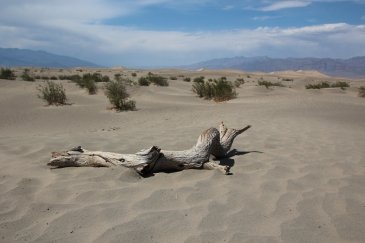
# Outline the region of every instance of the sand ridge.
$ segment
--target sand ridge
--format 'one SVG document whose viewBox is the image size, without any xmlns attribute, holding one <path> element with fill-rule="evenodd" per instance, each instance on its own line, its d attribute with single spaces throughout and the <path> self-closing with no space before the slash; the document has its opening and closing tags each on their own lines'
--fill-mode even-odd
<svg viewBox="0 0 365 243">
<path fill-rule="evenodd" d="M 358 98 L 355 87 L 364 85 L 364 81 L 350 81 L 353 87 L 345 91 L 335 89 L 312 91 L 303 88 L 313 77 L 296 77 L 289 87 L 268 89 L 256 86 L 255 80 L 263 75 L 232 73 L 228 71 L 213 72 L 205 71 L 204 76 L 246 77 L 247 82 L 237 89 L 238 95 L 236 99 L 219 104 L 197 98 L 191 91 L 191 83 L 171 79 L 169 87 L 143 87 L 131 89 L 131 97 L 137 101 L 137 111 L 117 113 L 107 108 L 109 104 L 103 93 L 91 96 L 70 82 L 62 81 L 73 105 L 61 107 L 46 107 L 36 96 L 37 82 L 10 81 L 0 80 L 0 242 L 254 242 L 362 242 L 365 237 L 364 225 L 365 219 L 365 126 L 364 99 Z M 246 153 L 222 161 L 232 165 L 233 176 L 225 176 L 215 171 L 189 170 L 171 174 L 159 173 L 144 179 L 125 168 L 68 168 L 51 170 L 46 164 L 51 152 L 81 145 L 89 149 L 130 153 L 155 145 L 171 150 L 179 150 L 191 147 L 202 130 L 217 125 L 223 120 L 230 127 L 241 127 L 250 123 L 253 127 L 235 141 L 233 148 Z M 197 72 L 180 71 L 186 76 L 199 76 Z M 176 70 L 161 70 L 164 75 L 173 75 Z M 278 80 L 272 73 L 263 78 Z M 122 70 L 101 70 L 107 74 Z"/>
</svg>

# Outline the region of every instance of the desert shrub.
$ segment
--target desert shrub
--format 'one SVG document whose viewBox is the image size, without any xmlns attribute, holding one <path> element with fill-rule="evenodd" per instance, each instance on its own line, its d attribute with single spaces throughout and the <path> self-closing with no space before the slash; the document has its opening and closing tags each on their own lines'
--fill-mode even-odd
<svg viewBox="0 0 365 243">
<path fill-rule="evenodd" d="M 113 107 L 118 110 L 120 111 L 127 110 L 135 110 L 136 108 L 136 104 L 134 100 L 128 100 L 129 96 L 125 87 L 122 81 L 114 81 L 106 83 L 105 88 L 105 93 Z"/>
<path fill-rule="evenodd" d="M 360 88 L 359 86 L 359 91 L 358 96 L 360 97 L 364 97 L 365 99 L 365 86 L 361 86 Z"/>
<path fill-rule="evenodd" d="M 205 77 L 203 76 L 199 76 L 201 77 L 197 77 L 193 79 L 193 82 L 200 83 L 204 83 Z"/>
<path fill-rule="evenodd" d="M 150 82 L 148 78 L 146 77 L 140 77 L 138 81 L 138 84 L 141 86 L 149 86 L 150 84 Z"/>
<path fill-rule="evenodd" d="M 42 76 L 41 79 L 45 80 L 49 80 L 49 77 L 47 76 Z"/>
<path fill-rule="evenodd" d="M 35 81 L 34 77 L 30 76 L 29 73 L 29 69 L 25 69 L 22 74 L 21 76 L 22 80 L 27 81 Z"/>
<path fill-rule="evenodd" d="M 304 87 L 307 89 L 314 89 L 331 88 L 336 88 L 338 87 L 342 89 L 343 90 L 348 87 L 350 87 L 350 86 L 347 82 L 339 81 L 338 82 L 331 84 L 328 82 L 323 82 L 315 84 L 309 84 Z"/>
<path fill-rule="evenodd" d="M 295 81 L 291 78 L 284 78 L 281 80 L 286 81 L 292 82 Z"/>
<path fill-rule="evenodd" d="M 88 91 L 88 92 L 90 95 L 98 93 L 97 92 L 97 86 L 94 80 L 92 79 L 88 79 L 83 81 L 84 89 L 85 87 Z"/>
<path fill-rule="evenodd" d="M 261 80 L 258 81 L 258 85 L 261 86 L 265 86 L 267 89 L 272 86 L 285 87 L 284 85 L 279 82 L 274 83 L 269 81 L 266 81 L 261 79 Z"/>
<path fill-rule="evenodd" d="M 322 83 L 313 84 L 309 84 L 304 87 L 307 89 L 317 89 L 326 88 L 330 88 L 330 84 L 327 82 L 320 82 Z"/>
<path fill-rule="evenodd" d="M 245 82 L 243 78 L 237 78 L 234 83 L 235 87 L 239 88 L 241 86 L 239 85 L 243 85 Z"/>
<path fill-rule="evenodd" d="M 55 76 L 52 76 L 51 75 L 50 80 L 57 80 L 59 79 Z"/>
<path fill-rule="evenodd" d="M 105 75 L 104 76 L 99 73 L 85 73 L 84 75 L 83 73 L 82 79 L 85 80 L 93 80 L 95 82 L 109 82 L 110 80 L 109 76 Z"/>
<path fill-rule="evenodd" d="M 204 81 L 203 83 L 197 82 L 195 82 L 192 87 L 193 92 L 195 93 L 201 98 L 208 96 L 209 95 L 206 95 L 207 92 L 206 87 Z M 208 83 L 207 83 L 208 85 L 210 84 Z"/>
<path fill-rule="evenodd" d="M 170 80 L 177 80 L 177 77 L 176 76 L 172 76 L 171 75 Z"/>
<path fill-rule="evenodd" d="M 187 77 L 183 79 L 183 81 L 188 82 L 192 81 L 191 80 L 191 78 L 189 77 Z"/>
<path fill-rule="evenodd" d="M 73 75 L 67 76 L 67 79 L 72 81 L 73 82 L 79 82 L 82 78 L 80 75 L 76 74 L 77 75 Z"/>
<path fill-rule="evenodd" d="M 235 89 L 232 84 L 232 83 L 228 81 L 225 79 L 222 78 L 216 82 L 213 82 L 214 89 L 214 98 L 212 98 L 216 101 L 222 101 L 229 100 L 237 96 L 236 95 Z"/>
<path fill-rule="evenodd" d="M 36 79 L 41 79 L 41 76 L 39 75 L 37 75 L 33 77 Z"/>
<path fill-rule="evenodd" d="M 15 80 L 16 77 L 14 73 L 11 69 L 5 68 L 1 68 L 0 73 L 0 79 Z"/>
<path fill-rule="evenodd" d="M 65 105 L 67 100 L 65 89 L 63 88 L 62 84 L 58 84 L 48 80 L 44 86 L 40 85 L 37 88 L 38 92 L 39 90 L 38 98 L 42 99 L 47 102 L 48 105 Z"/>
<path fill-rule="evenodd" d="M 344 90 L 348 87 L 350 87 L 350 86 L 347 82 L 341 81 L 337 81 L 337 82 L 331 85 L 331 87 L 335 88 L 338 87 L 342 89 L 343 90 Z"/>
<path fill-rule="evenodd" d="M 162 76 L 153 74 L 152 75 L 148 75 L 148 78 L 150 82 L 158 86 L 168 86 L 169 84 L 166 78 Z"/>
<path fill-rule="evenodd" d="M 93 80 L 95 82 L 101 82 L 102 80 L 102 75 L 99 73 L 92 73 L 94 74 L 89 73 L 85 73 L 84 75 L 83 73 L 82 80 L 86 81 L 87 80 Z"/>
<path fill-rule="evenodd" d="M 103 77 L 102 75 L 101 82 L 109 82 L 110 80 L 109 76 L 105 75 Z"/>
<path fill-rule="evenodd" d="M 152 74 L 154 73 L 149 72 L 147 77 L 140 77 L 138 81 L 138 84 L 141 86 L 148 86 L 152 83 L 158 86 L 168 86 L 169 84 L 166 78 L 158 75 Z"/>
<path fill-rule="evenodd" d="M 92 74 L 88 73 L 84 74 L 83 74 L 82 78 L 80 77 L 79 79 L 77 76 L 73 77 L 73 80 L 79 87 L 87 89 L 89 94 L 96 94 L 97 90 L 97 87 L 96 82 L 102 82 L 103 78 L 100 74 L 96 73 Z"/>
<path fill-rule="evenodd" d="M 234 87 L 231 82 L 230 82 L 222 78 L 218 80 L 213 80 L 213 82 L 194 82 L 193 86 L 192 87 L 193 92 L 197 94 L 200 98 L 211 99 L 218 102 L 223 101 L 229 100 L 235 97 L 236 97 L 236 92 Z"/>
<path fill-rule="evenodd" d="M 114 79 L 118 81 L 119 80 L 121 79 L 121 74 L 119 73 L 115 74 L 114 75 Z"/>
<path fill-rule="evenodd" d="M 136 72 L 132 72 L 131 75 L 132 77 L 136 77 L 137 75 L 137 73 Z"/>
</svg>

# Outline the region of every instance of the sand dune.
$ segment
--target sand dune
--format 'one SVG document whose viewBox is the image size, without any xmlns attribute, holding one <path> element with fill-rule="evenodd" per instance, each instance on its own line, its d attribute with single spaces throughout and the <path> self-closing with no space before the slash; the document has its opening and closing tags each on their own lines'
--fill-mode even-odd
<svg viewBox="0 0 365 243">
<path fill-rule="evenodd" d="M 140 87 L 131 90 L 132 98 L 136 100 L 138 111 L 118 113 L 107 109 L 109 105 L 103 93 L 91 96 L 71 83 L 64 82 L 67 93 L 73 105 L 60 107 L 46 107 L 41 100 L 36 98 L 36 87 L 39 82 L 8 81 L 0 79 L 0 242 L 7 242 L 363 242 L 365 238 L 365 100 L 357 97 L 356 87 L 342 92 L 336 89 L 314 91 L 303 89 L 304 84 L 314 77 L 296 76 L 290 87 L 268 89 L 256 86 L 253 78 L 237 89 L 239 96 L 235 99 L 221 104 L 199 99 L 190 90 L 192 84 L 181 80 L 171 81 L 169 87 Z M 218 172 L 199 170 L 189 170 L 171 174 L 159 173 L 152 177 L 142 178 L 126 168 L 68 168 L 51 170 L 46 164 L 51 152 L 81 145 L 89 149 L 130 153 L 155 145 L 171 150 L 179 150 L 191 147 L 202 130 L 218 125 L 221 120 L 231 127 L 242 127 L 251 123 L 253 127 L 235 141 L 233 148 L 246 152 L 221 162 L 233 165 L 231 176 L 225 176 Z M 222 71 L 222 73 L 203 73 L 207 76 L 246 75 L 242 73 L 232 73 Z M 364 81 L 350 81 L 353 87 L 364 85 Z M 168 70 L 161 73 L 169 75 L 176 71 Z M 199 76 L 196 72 L 185 75 Z M 268 74 L 268 79 L 277 77 Z"/>
</svg>

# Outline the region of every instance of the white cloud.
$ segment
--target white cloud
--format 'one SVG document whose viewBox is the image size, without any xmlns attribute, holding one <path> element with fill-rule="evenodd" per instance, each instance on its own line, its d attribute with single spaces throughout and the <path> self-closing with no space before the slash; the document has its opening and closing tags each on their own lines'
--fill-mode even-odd
<svg viewBox="0 0 365 243">
<path fill-rule="evenodd" d="M 253 20 L 258 21 L 267 21 L 265 20 L 280 18 L 280 16 L 269 16 L 265 15 L 267 16 L 256 16 L 252 18 Z"/>
<path fill-rule="evenodd" d="M 297 28 L 271 28 L 265 27 L 254 29 L 243 29 L 220 31 L 204 31 L 200 32 L 176 31 L 158 31 L 130 28 L 123 26 L 112 26 L 103 24 L 105 19 L 133 13 L 142 7 L 154 4 L 177 4 L 170 0 L 161 0 L 123 1 L 109 0 L 108 4 L 101 0 L 65 0 L 61 2 L 54 0 L 33 0 L 31 5 L 28 1 L 12 0 L 1 6 L 0 13 L 0 46 L 35 49 L 40 49 L 59 54 L 74 56 L 102 64 L 111 65 L 153 65 L 151 66 L 185 64 L 212 58 L 242 55 L 250 56 L 265 55 L 277 57 L 298 56 L 313 56 L 344 57 L 365 55 L 365 26 L 340 23 L 309 26 Z M 190 0 L 190 4 L 197 4 L 198 1 Z"/>
<path fill-rule="evenodd" d="M 227 5 L 222 8 L 224 10 L 231 10 L 235 8 L 235 6 L 233 5 Z"/>
<path fill-rule="evenodd" d="M 45 49 L 52 52 L 85 58 L 93 61 L 110 65 L 175 65 L 194 62 L 210 58 L 238 55 L 255 56 L 259 55 L 280 56 L 315 56 L 346 57 L 358 55 L 365 55 L 365 26 L 357 26 L 340 23 L 296 28 L 259 28 L 252 30 L 246 29 L 210 32 L 149 31 L 116 26 L 108 26 L 100 24 L 89 25 L 81 24 L 72 26 L 59 24 L 55 27 L 36 30 L 24 28 L 2 27 L 0 31 L 5 34 L 0 41 L 0 46 L 29 48 L 36 49 Z"/>
<path fill-rule="evenodd" d="M 292 8 L 305 7 L 311 4 L 311 1 L 278 1 L 280 2 L 275 2 L 271 4 L 260 9 L 262 11 L 275 11 L 283 9 Z"/>
</svg>

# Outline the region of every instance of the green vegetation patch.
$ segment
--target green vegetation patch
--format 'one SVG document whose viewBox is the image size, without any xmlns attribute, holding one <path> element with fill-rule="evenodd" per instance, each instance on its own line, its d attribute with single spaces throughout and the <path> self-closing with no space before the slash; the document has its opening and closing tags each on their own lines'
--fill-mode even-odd
<svg viewBox="0 0 365 243">
<path fill-rule="evenodd" d="M 65 89 L 63 88 L 62 84 L 58 84 L 51 81 L 46 81 L 46 85 L 40 85 L 36 88 L 39 92 L 38 94 L 38 98 L 42 99 L 47 102 L 48 105 L 65 105 L 67 100 Z"/>
<path fill-rule="evenodd" d="M 138 83 L 141 86 L 149 86 L 150 84 L 154 84 L 158 86 L 169 86 L 169 84 L 166 78 L 162 76 L 154 74 L 150 72 L 149 72 L 147 76 L 139 78 Z"/>
<path fill-rule="evenodd" d="M 16 77 L 14 73 L 11 69 L 5 68 L 1 68 L 0 73 L 0 79 L 15 80 Z"/>
<path fill-rule="evenodd" d="M 105 93 L 113 107 L 119 111 L 135 110 L 136 108 L 136 102 L 133 100 L 129 100 L 129 96 L 130 96 L 127 92 L 126 88 L 123 82 L 124 81 L 112 81 L 105 84 Z"/>
<path fill-rule="evenodd" d="M 192 87 L 193 92 L 197 94 L 200 98 L 203 98 L 216 101 L 217 102 L 226 101 L 235 98 L 237 95 L 234 87 L 232 83 L 228 81 L 223 78 L 220 78 L 220 79 L 209 82 L 204 81 L 194 82 L 193 86 Z"/>
<path fill-rule="evenodd" d="M 320 83 L 314 84 L 309 84 L 304 87 L 307 89 L 314 89 L 331 88 L 336 88 L 338 87 L 344 90 L 348 87 L 350 87 L 350 86 L 347 82 L 339 81 L 335 83 L 330 83 L 325 81 Z"/>
<path fill-rule="evenodd" d="M 282 83 L 278 82 L 272 82 L 263 80 L 259 80 L 258 83 L 259 86 L 264 86 L 268 89 L 270 87 L 274 86 L 281 87 L 285 87 Z"/>
</svg>

